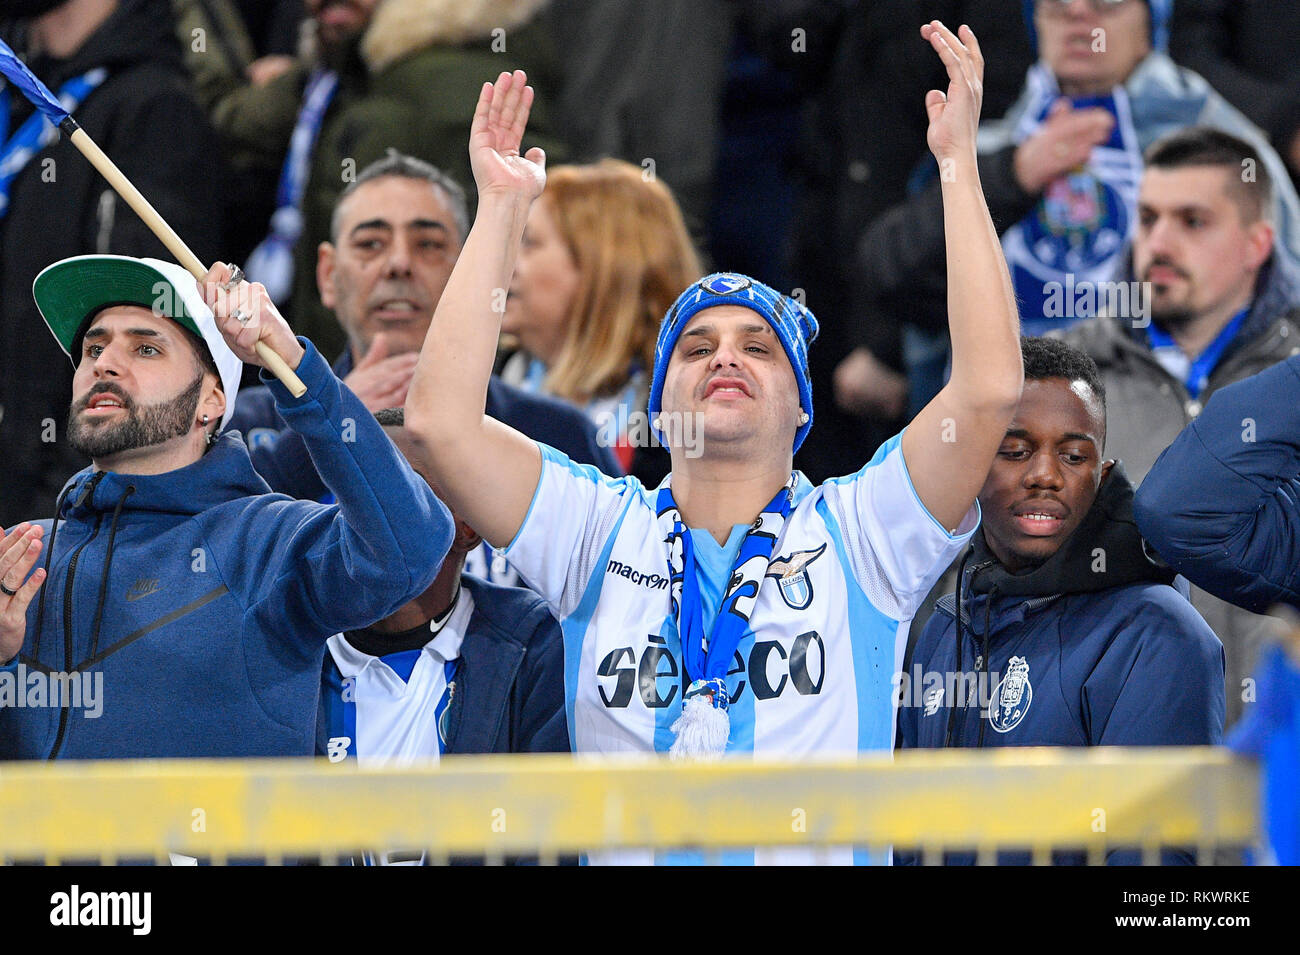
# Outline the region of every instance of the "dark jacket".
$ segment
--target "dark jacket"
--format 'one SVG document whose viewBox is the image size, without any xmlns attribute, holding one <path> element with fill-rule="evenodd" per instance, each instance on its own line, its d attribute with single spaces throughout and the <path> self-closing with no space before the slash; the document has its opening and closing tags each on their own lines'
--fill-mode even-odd
<svg viewBox="0 0 1300 955">
<path fill-rule="evenodd" d="M 802 188 L 793 245 L 792 276 L 821 322 L 821 334 L 809 354 L 815 425 L 795 462 L 815 482 L 856 471 L 879 444 L 900 430 L 903 423 L 845 412 L 834 401 L 833 371 L 855 347 L 866 346 L 893 368 L 902 368 L 899 322 L 913 319 L 908 295 L 877 306 L 854 263 L 853 251 L 867 226 L 910 195 L 924 170 L 937 170 L 926 144 L 927 115 L 923 104 L 927 89 L 947 87 L 943 63 L 917 33 L 922 22 L 933 17 L 951 25 L 968 23 L 979 37 L 986 60 L 984 113 L 999 116 L 1014 102 L 1033 57 L 1018 5 L 1003 0 L 872 0 L 849 5 L 835 31 L 819 35 L 808 29 L 808 52 L 795 56 L 805 63 L 825 62 L 825 71 L 797 149 L 796 175 Z M 925 273 L 909 258 L 913 232 L 928 233 L 932 224 L 911 216 L 896 224 L 904 240 L 881 251 L 895 261 L 870 265 L 900 275 Z M 991 172 L 981 170 L 985 188 L 996 187 Z M 938 281 L 943 282 L 942 244 Z M 825 54 L 815 42 L 825 39 Z"/>
<path fill-rule="evenodd" d="M 4 489 L 0 496 L 0 525 L 10 525 L 33 514 L 49 514 L 65 481 L 89 462 L 69 448 L 62 432 L 71 397 L 72 367 L 43 322 L 32 298 L 32 282 L 42 269 L 57 260 L 79 254 L 108 253 L 171 258 L 169 253 L 72 144 L 63 138 L 36 154 L 11 185 L 9 212 L 0 222 L 0 451 L 4 459 Z M 34 57 L 28 63 L 55 93 L 68 80 L 97 67 L 108 67 L 109 76 L 73 114 L 86 133 L 102 148 L 204 262 L 215 261 L 223 247 L 219 197 L 224 183 L 215 138 L 191 91 L 174 34 L 168 0 L 126 0 L 68 61 Z M 14 111 L 11 128 L 24 121 L 32 110 L 21 95 L 10 90 Z"/>
<path fill-rule="evenodd" d="M 980 533 L 964 565 L 956 595 L 943 597 L 911 655 L 899 719 L 900 748 L 1133 745 L 1213 745 L 1221 742 L 1224 713 L 1223 647 L 1184 596 L 1170 586 L 1175 574 L 1148 557 L 1131 515 L 1133 488 L 1117 463 L 1078 528 L 1042 566 L 1026 574 L 1012 575 L 995 559 Z M 1004 853 L 1003 862 L 1025 861 Z M 1063 854 L 1057 862 L 1081 861 Z M 971 705 L 957 705 L 964 695 Z"/>
<path fill-rule="evenodd" d="M 1221 389 L 1157 461 L 1138 492 L 1134 511 L 1143 533 L 1162 557 L 1194 584 L 1223 599 L 1256 612 L 1266 612 L 1275 602 L 1300 607 L 1300 355 L 1295 355 L 1258 374 Z"/>
<path fill-rule="evenodd" d="M 990 689 L 1014 656 L 1029 664 L 1024 707 L 1002 712 L 995 693 L 989 718 L 981 718 L 977 707 L 954 706 L 950 691 L 934 713 L 922 703 L 901 708 L 900 734 L 903 747 L 1070 745 L 1189 745 L 1218 743 L 1221 739 L 1224 703 L 1222 646 L 1183 595 L 1170 585 L 1176 574 L 1148 556 L 1131 514 L 1133 488 L 1117 463 L 1079 526 L 1046 563 L 1029 573 L 1013 575 L 992 556 L 981 532 L 967 560 L 957 594 L 942 598 L 913 651 L 911 673 L 966 673 L 973 665 L 977 681 L 989 677 Z"/>
<path fill-rule="evenodd" d="M 1278 106 L 1300 92 L 1300 78 L 1294 66 L 1295 38 L 1300 32 L 1300 6 L 1292 0 L 1252 0 L 1246 4 L 1236 0 L 1177 0 L 1171 25 L 1170 54 L 1176 61 L 1200 74 L 1229 101 L 1263 129 L 1272 130 Z M 1288 143 L 1274 140 L 1281 151 Z"/>
<path fill-rule="evenodd" d="M 496 753 L 570 752 L 570 738 L 564 702 L 563 648 L 560 628 L 541 599 L 529 590 L 492 584 L 471 575 L 462 575 L 462 584 L 474 601 L 474 611 L 463 640 L 455 676 L 455 692 L 449 705 L 445 755 Z M 317 734 L 317 755 L 327 755 L 329 731 L 323 692 Z"/>
<path fill-rule="evenodd" d="M 45 521 L 49 577 L 28 610 L 26 640 L 18 656 L 3 668 L 16 673 L 74 673 L 103 687 L 102 711 L 93 718 L 85 704 L 0 706 L 0 759 L 283 756 L 313 753 L 322 656 L 329 636 L 384 618 L 428 589 L 452 540 L 451 516 L 350 392 L 342 388 L 313 347 L 308 349 L 297 370 L 308 392 L 296 400 L 277 382 L 271 384 L 280 413 L 303 438 L 340 504 L 324 505 L 274 495 L 256 474 L 242 441 L 226 434 L 193 465 L 157 475 L 144 476 L 84 470 L 68 485 L 57 530 Z M 355 418 L 355 441 L 343 440 L 341 420 Z"/>
<path fill-rule="evenodd" d="M 316 471 L 303 439 L 285 424 L 277 411 L 274 399 L 268 388 L 259 387 L 241 391 L 228 428 L 242 432 L 257 471 L 275 491 L 306 500 L 320 500 L 327 490 Z M 598 444 L 596 428 L 581 412 L 558 400 L 528 393 L 506 384 L 495 375 L 489 380 L 485 413 L 538 441 L 556 448 L 580 463 L 594 464 L 605 474 L 617 475 L 622 472 L 611 449 Z M 353 370 L 351 350 L 345 350 L 332 368 L 340 380 Z"/>
</svg>

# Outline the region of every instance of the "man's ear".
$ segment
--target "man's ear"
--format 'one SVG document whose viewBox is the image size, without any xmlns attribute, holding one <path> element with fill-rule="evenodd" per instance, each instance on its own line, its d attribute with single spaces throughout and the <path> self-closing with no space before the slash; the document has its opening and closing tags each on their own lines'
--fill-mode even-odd
<svg viewBox="0 0 1300 955">
<path fill-rule="evenodd" d="M 1101 477 L 1099 483 L 1104 483 L 1108 478 L 1112 469 L 1116 462 L 1115 459 L 1108 459 L 1103 462 L 1101 472 Z"/>
<path fill-rule="evenodd" d="M 204 373 L 204 390 L 197 412 L 198 420 L 202 420 L 203 416 L 207 415 L 209 419 L 209 424 L 204 430 L 213 435 L 219 428 L 227 406 L 227 399 L 218 379 L 209 372 Z"/>
<path fill-rule="evenodd" d="M 327 309 L 334 310 L 336 303 L 333 285 L 336 249 L 329 241 L 322 241 L 318 247 L 318 256 L 316 270 L 316 278 L 318 286 L 318 292 L 322 303 Z"/>
<path fill-rule="evenodd" d="M 1251 266 L 1256 270 L 1263 266 L 1273 251 L 1275 240 L 1275 230 L 1268 222 L 1261 220 L 1251 225 L 1247 231 Z"/>
</svg>

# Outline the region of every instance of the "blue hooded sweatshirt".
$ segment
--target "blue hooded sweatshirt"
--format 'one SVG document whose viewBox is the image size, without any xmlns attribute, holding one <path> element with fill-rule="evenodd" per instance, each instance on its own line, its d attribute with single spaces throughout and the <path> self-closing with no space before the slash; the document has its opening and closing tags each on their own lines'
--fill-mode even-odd
<svg viewBox="0 0 1300 955">
<path fill-rule="evenodd" d="M 1088 514 L 1053 556 L 1033 571 L 1014 576 L 991 555 L 981 531 L 963 564 L 958 593 L 941 598 L 906 665 L 899 719 L 900 748 L 1122 745 L 1126 746 L 1205 745 L 1221 743 L 1225 706 L 1223 645 L 1185 597 L 1170 585 L 1176 575 L 1149 557 L 1132 517 L 1133 488 L 1118 462 L 1104 481 Z M 1083 861 L 1058 854 L 1057 862 Z M 1006 855 L 1002 862 L 1028 861 Z"/>
<path fill-rule="evenodd" d="M 281 416 L 305 440 L 314 464 L 340 503 L 328 506 L 273 494 L 254 470 L 240 435 L 224 433 L 200 460 L 183 468 L 148 477 L 87 469 L 74 477 L 61 495 L 57 529 L 44 520 L 48 579 L 28 609 L 26 639 L 18 656 L 0 669 L 0 759 L 283 756 L 313 754 L 322 657 L 328 636 L 384 618 L 429 587 L 450 544 L 453 528 L 449 513 L 412 469 L 357 398 L 343 387 L 311 344 L 301 339 L 306 351 L 297 371 L 308 391 L 296 400 L 275 380 L 268 381 Z"/>
</svg>

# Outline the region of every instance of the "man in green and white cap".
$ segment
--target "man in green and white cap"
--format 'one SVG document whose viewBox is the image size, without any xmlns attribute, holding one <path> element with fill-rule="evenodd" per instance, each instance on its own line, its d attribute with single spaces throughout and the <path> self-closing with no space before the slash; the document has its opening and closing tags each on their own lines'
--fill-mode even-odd
<svg viewBox="0 0 1300 955">
<path fill-rule="evenodd" d="M 43 317 L 58 342 L 77 368 L 67 434 L 74 449 L 115 471 L 128 462 L 149 461 L 151 468 L 165 466 L 177 453 L 184 459 L 195 449 L 201 453 L 231 416 L 242 373 L 242 363 L 227 345 L 195 282 L 182 267 L 155 259 L 104 255 L 72 257 L 45 268 L 34 282 L 34 294 Z M 96 373 L 96 361 L 82 363 L 82 356 L 98 359 L 115 339 L 128 345 L 132 358 L 157 359 L 164 351 L 190 354 L 192 362 L 133 361 L 129 377 L 114 369 Z M 197 414 L 202 434 L 192 434 L 191 421 Z M 157 394 L 172 396 L 158 401 Z M 138 385 L 136 396 L 128 391 Z"/>
<path fill-rule="evenodd" d="M 453 534 L 450 516 L 356 397 L 335 377 L 309 340 L 295 338 L 261 286 L 234 281 L 228 266 L 213 266 L 200 287 L 185 270 L 162 261 L 115 256 L 81 256 L 53 264 L 34 281 L 35 300 L 52 333 L 76 365 L 67 437 L 94 464 L 71 479 L 58 500 L 56 520 L 20 524 L 0 537 L 0 759 L 298 755 L 312 754 L 322 652 L 331 634 L 372 624 L 424 592 L 436 574 Z M 307 392 L 297 399 L 264 371 L 281 417 L 301 435 L 337 504 L 325 505 L 275 496 L 255 472 L 240 436 L 218 434 L 233 406 L 243 361 L 261 365 L 254 347 L 261 340 L 295 369 Z M 37 700 L 5 692 L 52 674 L 67 676 Z"/>
</svg>

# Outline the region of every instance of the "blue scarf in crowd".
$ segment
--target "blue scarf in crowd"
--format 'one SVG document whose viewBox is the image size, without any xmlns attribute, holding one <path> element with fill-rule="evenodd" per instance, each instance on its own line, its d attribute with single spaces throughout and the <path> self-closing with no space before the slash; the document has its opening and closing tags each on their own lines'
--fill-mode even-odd
<svg viewBox="0 0 1300 955">
<path fill-rule="evenodd" d="M 285 305 L 293 289 L 294 269 L 293 250 L 303 230 L 302 202 L 310 170 L 310 163 L 324 120 L 325 114 L 337 91 L 339 78 L 336 72 L 319 69 L 308 80 L 277 190 L 277 207 L 270 224 L 270 233 L 250 254 L 245 266 L 249 280 L 261 282 L 276 305 Z"/>
<path fill-rule="evenodd" d="M 717 756 L 724 751 L 729 735 L 728 696 L 724 680 L 747 626 L 776 544 L 791 510 L 796 477 L 791 478 L 762 511 L 742 541 L 710 633 L 706 635 L 697 561 L 690 531 L 682 521 L 669 484 L 659 490 L 656 507 L 660 520 L 672 527 L 667 537 L 670 593 L 681 642 L 684 669 L 692 681 L 683 698 L 683 716 L 671 727 L 677 735 L 669 753 L 674 756 Z"/>
<path fill-rule="evenodd" d="M 1036 336 L 1098 314 L 1097 302 L 1108 300 L 1102 289 L 1119 274 L 1123 252 L 1134 231 L 1138 187 L 1142 169 L 1142 156 L 1126 90 L 1118 85 L 1108 95 L 1070 98 L 1074 110 L 1100 107 L 1109 111 L 1115 120 L 1109 140 L 1093 148 L 1089 162 L 1049 183 L 1031 213 L 1004 233 L 1002 243 L 1019 306 L 1024 334 Z M 1041 62 L 1031 68 L 1025 81 L 1032 97 L 1013 136 L 1018 145 L 1039 131 L 1060 93 L 1055 77 Z"/>
<path fill-rule="evenodd" d="M 36 110 L 11 136 L 9 130 L 12 108 L 10 91 L 7 87 L 0 91 L 0 198 L 0 219 L 8 212 L 10 191 L 13 182 L 35 155 L 58 138 L 59 131 L 40 110 Z M 70 113 L 74 112 L 89 94 L 108 77 L 107 69 L 100 67 L 72 79 L 63 85 L 57 95 L 60 105 Z"/>
</svg>

